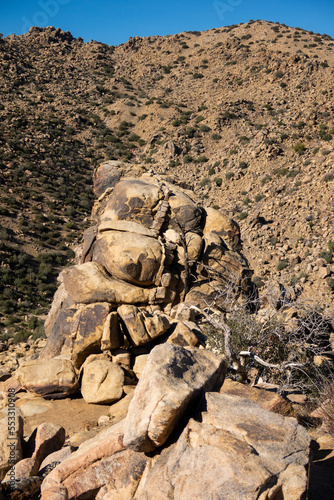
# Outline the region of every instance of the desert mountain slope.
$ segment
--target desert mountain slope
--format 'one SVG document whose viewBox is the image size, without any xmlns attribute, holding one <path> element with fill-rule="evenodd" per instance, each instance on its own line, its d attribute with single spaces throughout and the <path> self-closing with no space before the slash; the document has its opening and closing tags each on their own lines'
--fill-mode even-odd
<svg viewBox="0 0 334 500">
<path fill-rule="evenodd" d="M 69 249 L 80 236 L 91 207 L 91 181 L 93 169 L 104 159 L 120 159 L 141 168 L 167 173 L 196 190 L 205 206 L 213 206 L 232 216 L 240 223 L 244 244 L 243 251 L 255 272 L 255 280 L 259 285 L 272 280 L 293 284 L 300 292 L 330 306 L 333 300 L 334 272 L 332 261 L 333 241 L 334 122 L 332 96 L 333 92 L 334 42 L 329 36 L 261 21 L 202 32 L 190 32 L 164 37 L 133 38 L 116 48 L 93 41 L 85 43 L 60 30 L 33 28 L 25 35 L 0 39 L 0 168 L 1 258 L 0 307 L 5 319 L 17 312 L 16 321 L 42 306 L 47 307 L 55 287 L 52 283 L 56 269 L 70 255 Z"/>
</svg>

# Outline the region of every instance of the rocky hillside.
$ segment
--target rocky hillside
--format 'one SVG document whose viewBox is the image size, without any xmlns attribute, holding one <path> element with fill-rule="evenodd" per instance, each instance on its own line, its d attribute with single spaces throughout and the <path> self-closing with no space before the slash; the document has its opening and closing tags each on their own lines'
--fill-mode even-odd
<svg viewBox="0 0 334 500">
<path fill-rule="evenodd" d="M 199 194 L 203 205 L 217 208 L 239 222 L 244 242 L 243 251 L 255 272 L 254 280 L 260 287 L 272 280 L 292 284 L 299 293 L 330 306 L 333 300 L 334 270 L 332 259 L 334 249 L 333 220 L 333 141 L 334 127 L 332 97 L 334 43 L 331 37 L 262 21 L 202 32 L 190 32 L 164 37 L 133 38 L 118 47 L 111 47 L 94 41 L 87 43 L 55 28 L 33 28 L 25 35 L 0 39 L 0 180 L 1 184 L 0 303 L 3 327 L 10 331 L 11 326 L 24 337 L 38 325 L 36 314 L 47 308 L 54 291 L 54 276 L 71 255 L 71 250 L 86 224 L 85 217 L 90 213 L 92 196 L 91 182 L 93 169 L 103 160 L 120 159 L 144 170 L 171 174 Z"/>
</svg>

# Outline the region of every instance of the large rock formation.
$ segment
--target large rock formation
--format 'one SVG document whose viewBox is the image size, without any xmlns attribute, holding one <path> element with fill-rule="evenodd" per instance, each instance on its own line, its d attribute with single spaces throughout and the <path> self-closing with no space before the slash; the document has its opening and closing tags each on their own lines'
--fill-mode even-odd
<svg viewBox="0 0 334 500">
<path fill-rule="evenodd" d="M 116 349 L 122 348 L 131 353 L 131 363 L 125 371 L 126 380 L 133 380 L 134 375 L 132 371 L 136 354 L 147 354 L 158 343 L 167 341 L 173 344 L 196 346 L 199 342 L 199 330 L 196 324 L 187 322 L 190 318 L 189 305 L 204 307 L 210 302 L 215 302 L 216 307 L 227 308 L 226 297 L 243 295 L 249 296 L 253 290 L 251 279 L 252 272 L 241 252 L 240 230 L 237 224 L 212 208 L 205 209 L 198 205 L 194 193 L 185 190 L 173 183 L 172 179 L 164 178 L 148 173 L 139 177 L 121 177 L 121 165 L 106 161 L 94 174 L 95 192 L 99 197 L 94 206 L 92 214 L 92 225 L 84 234 L 82 247 L 78 253 L 77 263 L 61 272 L 61 283 L 46 323 L 47 344 L 40 358 L 47 360 L 62 355 L 78 372 L 89 355 L 105 353 L 112 357 Z M 100 389 L 92 395 L 88 395 L 87 373 L 92 367 L 84 369 L 85 397 L 87 401 L 99 402 L 98 393 L 102 396 L 101 403 L 106 401 L 107 395 Z M 135 352 L 140 346 L 145 352 Z M 23 377 L 19 380 L 25 385 Z"/>
</svg>

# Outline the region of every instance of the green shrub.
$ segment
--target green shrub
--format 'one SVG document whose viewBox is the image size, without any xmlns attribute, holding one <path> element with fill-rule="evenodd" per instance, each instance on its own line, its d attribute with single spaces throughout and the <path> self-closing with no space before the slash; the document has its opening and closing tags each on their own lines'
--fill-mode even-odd
<svg viewBox="0 0 334 500">
<path fill-rule="evenodd" d="M 277 265 L 277 270 L 280 271 L 286 268 L 287 266 L 288 268 L 289 263 L 288 259 L 283 259 L 279 261 Z"/>
<path fill-rule="evenodd" d="M 334 293 L 334 279 L 332 278 L 328 278 L 327 280 L 327 284 L 331 289 Z"/>
<path fill-rule="evenodd" d="M 255 202 L 258 202 L 262 200 L 265 196 L 262 194 L 257 194 L 254 199 L 255 199 Z"/>
<path fill-rule="evenodd" d="M 211 137 L 212 137 L 213 140 L 219 140 L 223 137 L 221 135 L 214 133 L 213 133 Z"/>
<path fill-rule="evenodd" d="M 334 172 L 331 172 L 327 174 L 323 177 L 323 181 L 327 183 L 328 182 L 332 181 L 334 178 Z"/>
<path fill-rule="evenodd" d="M 205 155 L 201 155 L 197 158 L 197 162 L 202 163 L 204 163 L 208 161 L 209 160 Z"/>
<path fill-rule="evenodd" d="M 189 163 L 193 161 L 193 158 L 188 154 L 186 154 L 183 158 L 184 163 Z"/>
<path fill-rule="evenodd" d="M 248 217 L 248 213 L 246 212 L 242 212 L 238 214 L 237 217 L 239 220 L 243 220 Z"/>
<path fill-rule="evenodd" d="M 296 153 L 300 155 L 304 154 L 304 153 L 306 149 L 305 145 L 302 143 L 298 143 L 294 145 L 293 148 Z"/>
<path fill-rule="evenodd" d="M 330 240 L 328 243 L 328 248 L 331 253 L 334 253 L 334 241 Z"/>
<path fill-rule="evenodd" d="M 211 130 L 209 126 L 208 128 L 208 126 L 204 124 L 200 126 L 200 131 L 203 132 L 209 132 Z"/>
<path fill-rule="evenodd" d="M 232 172 L 227 172 L 225 175 L 226 179 L 228 180 L 233 178 L 235 174 Z"/>
<path fill-rule="evenodd" d="M 215 182 L 218 187 L 220 187 L 222 184 L 222 178 L 219 177 L 218 179 L 218 177 L 214 179 Z"/>
<path fill-rule="evenodd" d="M 329 265 L 332 261 L 332 253 L 329 251 L 322 251 L 319 255 L 319 257 L 325 260 Z"/>
<path fill-rule="evenodd" d="M 211 182 L 209 178 L 206 178 L 202 179 L 202 180 L 200 184 L 203 188 L 204 187 L 210 184 Z"/>
</svg>

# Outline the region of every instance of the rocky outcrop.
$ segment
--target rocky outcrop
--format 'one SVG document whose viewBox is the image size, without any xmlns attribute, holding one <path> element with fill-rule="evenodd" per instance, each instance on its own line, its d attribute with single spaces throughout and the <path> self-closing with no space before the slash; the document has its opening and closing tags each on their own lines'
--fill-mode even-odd
<svg viewBox="0 0 334 500">
<path fill-rule="evenodd" d="M 223 382 L 227 368 L 226 363 L 222 357 L 210 352 L 202 350 L 182 347 L 170 344 L 166 344 L 153 348 L 142 372 L 124 424 L 124 445 L 136 451 L 151 451 L 165 442 L 185 412 L 207 390 L 217 389 Z"/>
<path fill-rule="evenodd" d="M 307 433 L 295 420 L 282 417 L 265 410 L 248 399 L 228 395 L 208 393 L 206 397 L 207 409 L 202 414 L 201 422 L 191 419 L 177 442 L 165 450 L 144 477 L 138 488 L 134 498 L 149 500 L 158 497 L 162 499 L 179 498 L 223 498 L 228 500 L 238 498 L 272 498 L 276 495 L 285 499 L 296 500 L 302 497 L 306 489 L 307 479 L 305 466 L 308 462 L 310 439 Z"/>
<path fill-rule="evenodd" d="M 191 323 L 195 318 L 189 311 L 191 305 L 202 306 L 218 297 L 217 307 L 225 308 L 229 306 L 224 300 L 224 288 L 229 296 L 249 295 L 251 272 L 246 260 L 241 254 L 240 231 L 238 225 L 213 209 L 204 209 L 198 205 L 194 193 L 181 188 L 166 178 L 148 174 L 138 177 L 122 177 L 125 168 L 116 162 L 105 162 L 94 173 L 94 191 L 99 198 L 95 203 L 92 214 L 92 225 L 84 234 L 82 249 L 78 253 L 78 263 L 64 270 L 60 277 L 61 284 L 57 292 L 46 323 L 47 344 L 40 358 L 48 359 L 63 355 L 69 356 L 77 372 L 89 356 L 105 353 L 111 362 L 115 350 L 121 348 L 131 355 L 131 363 L 123 367 L 126 382 L 135 380 L 133 369 L 136 355 L 149 353 L 156 344 L 162 342 L 184 346 L 197 346 L 202 342 L 201 331 L 195 322 Z M 103 370 L 92 374 L 87 364 L 82 379 L 85 385 L 85 399 L 91 402 L 114 401 L 120 395 L 91 399 L 92 387 L 87 390 L 89 376 L 99 395 L 104 390 L 99 385 Z M 142 346 L 144 352 L 135 351 Z"/>
</svg>

